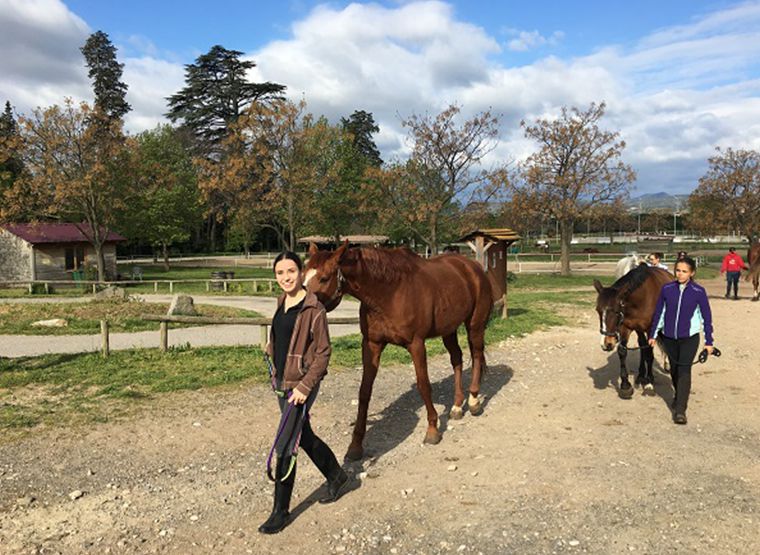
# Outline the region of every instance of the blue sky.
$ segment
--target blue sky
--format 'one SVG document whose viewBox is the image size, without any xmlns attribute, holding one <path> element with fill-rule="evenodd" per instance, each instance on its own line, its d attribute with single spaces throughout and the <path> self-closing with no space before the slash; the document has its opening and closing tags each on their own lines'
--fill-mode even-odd
<svg viewBox="0 0 760 555">
<path fill-rule="evenodd" d="M 355 3 L 294 0 L 281 2 L 205 1 L 0 0 L 0 102 L 8 98 L 20 113 L 62 101 L 64 97 L 90 101 L 91 93 L 79 48 L 91 31 L 104 30 L 117 46 L 133 109 L 125 123 L 135 133 L 164 121 L 165 99 L 183 85 L 183 66 L 215 44 L 239 50 L 258 64 L 249 78 L 284 83 L 292 99 L 306 98 L 310 110 L 335 120 L 361 108 L 372 112 L 382 129 L 376 139 L 386 159 L 403 158 L 410 149 L 399 120 L 414 113 L 436 113 L 454 101 L 461 106 L 465 116 L 490 108 L 501 116 L 501 137 L 488 163 L 517 162 L 536 148 L 521 133 L 519 121 L 557 115 L 562 106 L 586 107 L 592 102 L 607 102 L 606 126 L 619 132 L 628 145 L 623 156 L 639 172 L 634 195 L 655 191 L 690 192 L 706 169 L 706 161 L 716 146 L 760 149 L 760 1 L 645 0 L 494 2 L 436 1 Z"/>
</svg>

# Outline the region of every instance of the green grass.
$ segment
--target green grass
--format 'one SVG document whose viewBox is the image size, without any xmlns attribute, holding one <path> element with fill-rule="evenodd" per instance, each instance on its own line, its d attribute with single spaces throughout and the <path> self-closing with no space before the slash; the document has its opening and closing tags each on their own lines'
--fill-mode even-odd
<svg viewBox="0 0 760 555">
<path fill-rule="evenodd" d="M 159 323 L 141 320 L 140 315 L 145 314 L 161 315 L 167 312 L 168 304 L 113 300 L 104 300 L 76 303 L 28 303 L 0 304 L 0 334 L 9 335 L 52 335 L 89 334 L 100 333 L 100 319 L 109 320 L 109 332 L 133 332 L 159 329 Z M 261 315 L 253 311 L 233 308 L 207 305 L 196 305 L 198 315 L 216 317 L 260 317 Z M 66 320 L 68 325 L 64 327 L 31 327 L 32 322 L 58 318 Z"/>
<path fill-rule="evenodd" d="M 168 392 L 218 386 L 248 380 L 260 382 L 267 380 L 261 350 L 257 347 L 219 348 L 173 349 L 164 354 L 152 349 L 145 349 L 114 352 L 105 360 L 99 354 L 53 355 L 15 359 L 0 359 L 0 429 L 28 428 L 41 424 L 56 426 L 107 420 L 125 412 L 131 404 Z"/>
</svg>

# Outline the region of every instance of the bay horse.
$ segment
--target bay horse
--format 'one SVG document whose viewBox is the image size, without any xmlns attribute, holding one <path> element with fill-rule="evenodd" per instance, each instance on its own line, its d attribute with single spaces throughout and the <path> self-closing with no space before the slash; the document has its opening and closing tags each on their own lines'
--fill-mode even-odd
<svg viewBox="0 0 760 555">
<path fill-rule="evenodd" d="M 607 352 L 612 351 L 616 345 L 620 363 L 620 397 L 629 399 L 634 393 L 628 378 L 626 360 L 628 349 L 627 343 L 631 333 L 635 332 L 638 339 L 638 348 L 642 351 L 635 385 L 643 385 L 643 394 L 654 394 L 654 379 L 652 368 L 654 357 L 652 349 L 648 344 L 648 335 L 660 291 L 663 285 L 673 280 L 673 276 L 665 270 L 641 264 L 615 281 L 611 287 L 604 287 L 597 279 L 593 282 L 597 293 L 596 310 L 599 316 L 602 349 Z"/>
<path fill-rule="evenodd" d="M 747 259 L 747 263 L 749 266 L 749 270 L 745 277 L 747 281 L 752 281 L 753 287 L 753 296 L 752 301 L 756 301 L 760 300 L 760 241 L 751 246 L 748 251 Z"/>
<path fill-rule="evenodd" d="M 481 374 L 485 367 L 484 334 L 494 303 L 492 285 L 479 263 L 457 254 L 449 253 L 426 260 L 407 249 L 365 248 L 349 248 L 347 241 L 334 252 L 320 251 L 312 242 L 304 276 L 305 288 L 316 295 L 329 311 L 336 307 L 345 293 L 360 300 L 360 327 L 362 335 L 363 374 L 359 394 L 358 414 L 346 458 L 356 461 L 362 457 L 368 407 L 382 352 L 388 343 L 405 347 L 412 357 L 416 374 L 417 387 L 426 407 L 428 426 L 423 443 L 436 444 L 442 439 L 437 426 L 438 415 L 434 407 L 428 373 L 425 340 L 434 337 L 442 337 L 454 371 L 454 400 L 450 415 L 452 419 L 462 418 L 465 397 L 462 388 L 462 352 L 457 340 L 457 330 L 461 324 L 465 324 L 472 361 L 472 375 L 469 390 L 468 406 L 471 414 L 478 415 L 482 409 L 479 397 Z"/>
</svg>

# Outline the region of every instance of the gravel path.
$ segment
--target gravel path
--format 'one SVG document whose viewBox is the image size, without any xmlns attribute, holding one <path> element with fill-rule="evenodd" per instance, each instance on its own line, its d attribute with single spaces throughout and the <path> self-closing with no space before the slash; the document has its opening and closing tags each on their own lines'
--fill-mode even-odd
<svg viewBox="0 0 760 555">
<path fill-rule="evenodd" d="M 483 415 L 450 422 L 444 415 L 452 400 L 452 375 L 446 356 L 429 361 L 434 398 L 441 415 L 442 442 L 436 446 L 421 445 L 426 425 L 411 366 L 381 367 L 370 408 L 365 460 L 346 465 L 353 477 L 351 490 L 333 507 L 315 503 L 323 480 L 305 455 L 301 455 L 293 505 L 294 521 L 277 537 L 263 537 L 255 531 L 271 508 L 271 488 L 262 467 L 274 432 L 276 404 L 266 386 L 244 386 L 174 394 L 146 400 L 131 419 L 68 430 L 40 429 L 26 439 L 0 444 L 0 553 L 168 553 L 439 554 L 659 553 L 755 554 L 760 538 L 760 400 L 756 386 L 760 373 L 754 339 L 760 317 L 760 303 L 713 300 L 715 338 L 724 355 L 695 368 L 688 426 L 673 425 L 667 405 L 672 395 L 668 377 L 657 373 L 656 396 L 621 400 L 617 394 L 618 356 L 600 351 L 596 316 L 591 307 L 575 316 L 581 327 L 548 330 L 488 347 L 489 370 L 482 386 L 485 403 Z M 315 429 L 341 455 L 348 445 L 361 372 L 333 371 L 327 376 L 311 417 Z"/>
</svg>

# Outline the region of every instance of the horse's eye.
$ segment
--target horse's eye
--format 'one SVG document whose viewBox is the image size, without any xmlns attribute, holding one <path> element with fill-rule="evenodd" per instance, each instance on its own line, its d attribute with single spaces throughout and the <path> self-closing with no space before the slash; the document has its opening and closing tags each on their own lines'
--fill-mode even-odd
<svg viewBox="0 0 760 555">
<path fill-rule="evenodd" d="M 329 277 L 328 276 L 324 276 L 319 279 L 320 284 L 321 283 L 327 283 L 329 281 Z"/>
</svg>

